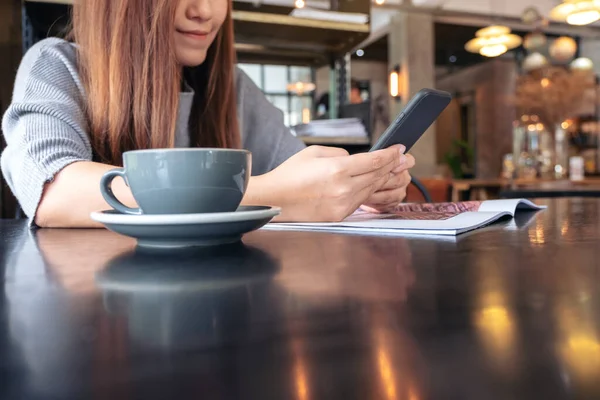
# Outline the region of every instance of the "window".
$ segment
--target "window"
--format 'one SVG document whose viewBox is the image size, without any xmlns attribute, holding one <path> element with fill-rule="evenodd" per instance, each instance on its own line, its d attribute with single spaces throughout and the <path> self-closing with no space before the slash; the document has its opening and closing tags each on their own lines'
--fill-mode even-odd
<svg viewBox="0 0 600 400">
<path fill-rule="evenodd" d="M 311 120 L 313 104 L 313 93 L 308 93 L 300 94 L 293 92 L 289 92 L 287 88 L 288 84 L 297 82 L 310 83 L 314 83 L 314 76 L 313 71 L 310 67 L 300 66 L 273 65 L 261 64 L 238 64 L 238 67 L 244 71 L 263 92 L 271 103 L 282 111 L 284 115 L 284 123 L 288 126 L 293 126 Z"/>
</svg>

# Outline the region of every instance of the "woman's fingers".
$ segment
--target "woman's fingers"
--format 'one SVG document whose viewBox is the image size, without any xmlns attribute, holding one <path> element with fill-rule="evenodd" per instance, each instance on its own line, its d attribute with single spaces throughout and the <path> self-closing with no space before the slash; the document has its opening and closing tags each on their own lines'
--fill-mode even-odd
<svg viewBox="0 0 600 400">
<path fill-rule="evenodd" d="M 347 174 L 353 177 L 372 173 L 378 171 L 382 171 L 389 172 L 402 165 L 406 160 L 406 156 L 404 156 L 404 146 L 397 145 L 384 149 L 371 152 L 354 154 L 349 156 L 338 159 L 340 168 Z"/>
<path fill-rule="evenodd" d="M 395 206 L 396 206 L 405 199 L 407 187 L 410 183 L 411 179 L 410 174 L 406 171 L 401 172 L 403 173 L 395 174 L 383 185 L 381 189 L 372 194 L 368 199 L 365 204 L 380 212 L 385 212 L 393 210 Z"/>
<path fill-rule="evenodd" d="M 372 194 L 368 199 L 366 203 L 370 206 L 379 209 L 381 212 L 381 206 L 386 208 L 390 207 L 394 207 L 404 200 L 406 196 L 406 186 L 402 186 L 391 190 L 379 191 Z"/>
<path fill-rule="evenodd" d="M 362 186 L 357 190 L 356 194 L 353 199 L 356 201 L 355 208 L 357 208 L 362 204 L 371 203 L 369 200 L 386 182 L 389 178 L 389 173 L 382 177 L 368 179 L 368 176 L 364 176 L 353 178 L 355 180 L 362 180 Z"/>
<path fill-rule="evenodd" d="M 405 170 L 399 173 L 392 173 L 390 177 L 384 185 L 378 190 L 382 191 L 394 189 L 399 187 L 406 186 L 410 183 L 411 177 L 408 171 Z"/>
<path fill-rule="evenodd" d="M 375 191 L 383 191 L 395 189 L 399 187 L 405 187 L 410 183 L 411 179 L 409 172 L 405 169 L 398 173 L 390 172 L 386 172 L 386 168 L 366 174 L 358 176 L 352 178 L 355 186 L 360 189 L 370 185 L 375 180 L 377 180 L 381 177 L 388 177 L 384 181 L 382 186 L 376 186 Z M 414 158 L 407 154 L 407 161 L 414 166 Z"/>
<path fill-rule="evenodd" d="M 375 168 L 368 172 L 358 175 L 352 176 L 350 179 L 353 190 L 361 190 L 365 188 L 371 188 L 375 191 L 382 190 L 383 186 L 391 179 L 395 179 L 395 175 L 391 172 L 400 165 L 395 161 L 393 161 L 378 168 Z M 367 158 L 360 160 L 363 161 Z M 402 155 L 403 159 L 404 155 Z"/>
<path fill-rule="evenodd" d="M 391 172 L 395 173 L 399 173 L 403 171 L 405 171 L 414 167 L 415 165 L 415 158 L 410 154 L 406 154 L 406 161 Z"/>
</svg>

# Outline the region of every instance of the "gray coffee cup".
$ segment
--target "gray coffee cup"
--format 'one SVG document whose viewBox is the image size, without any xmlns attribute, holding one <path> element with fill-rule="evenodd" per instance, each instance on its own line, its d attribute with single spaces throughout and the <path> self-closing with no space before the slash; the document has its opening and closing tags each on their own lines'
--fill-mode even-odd
<svg viewBox="0 0 600 400">
<path fill-rule="evenodd" d="M 160 149 L 128 151 L 123 154 L 123 168 L 112 169 L 104 174 L 100 183 L 100 189 L 105 200 L 117 211 L 127 214 L 176 214 L 230 212 L 238 208 L 246 191 L 251 171 L 251 154 L 248 150 L 226 149 L 189 148 L 183 149 Z M 131 190 L 139 208 L 130 208 L 121 203 L 115 196 L 111 187 L 112 181 L 118 176 L 122 177 Z"/>
</svg>

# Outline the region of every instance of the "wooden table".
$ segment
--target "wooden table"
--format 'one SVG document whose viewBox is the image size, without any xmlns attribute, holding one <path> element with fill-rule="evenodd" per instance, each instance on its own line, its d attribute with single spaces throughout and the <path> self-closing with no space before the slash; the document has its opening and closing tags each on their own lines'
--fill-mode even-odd
<svg viewBox="0 0 600 400">
<path fill-rule="evenodd" d="M 462 193 L 466 192 L 470 192 L 469 200 L 487 200 L 491 198 L 490 191 L 494 192 L 501 197 L 544 197 L 535 192 L 536 189 L 542 192 L 554 192 L 555 196 L 549 197 L 575 196 L 579 194 L 583 196 L 595 197 L 600 190 L 600 179 L 587 177 L 585 180 L 578 182 L 572 182 L 567 179 L 556 180 L 554 179 L 518 179 L 510 180 L 502 178 L 490 179 L 478 179 L 452 180 L 452 201 L 460 201 Z"/>
<path fill-rule="evenodd" d="M 470 192 L 469 200 L 486 200 L 489 198 L 488 191 L 490 189 L 498 189 L 506 185 L 508 181 L 507 180 L 498 178 L 499 179 L 469 179 L 453 180 L 452 185 L 452 192 L 451 201 L 456 202 L 462 200 L 460 195 L 464 192 Z"/>
<path fill-rule="evenodd" d="M 600 201 L 593 199 L 547 200 L 548 209 L 537 214 L 527 214 L 458 238 L 390 238 L 261 231 L 246 236 L 243 244 L 192 252 L 145 252 L 135 248 L 135 242 L 104 230 L 41 230 L 29 233 L 23 221 L 0 221 L 0 263 L 3 273 L 3 294 L 0 298 L 0 399 L 327 399 L 600 399 Z"/>
<path fill-rule="evenodd" d="M 503 188 L 499 193 L 499 197 L 504 198 L 541 198 L 564 197 L 595 197 L 600 198 L 600 182 L 596 180 L 587 180 L 582 182 L 560 181 L 549 181 L 516 185 L 510 185 Z"/>
</svg>

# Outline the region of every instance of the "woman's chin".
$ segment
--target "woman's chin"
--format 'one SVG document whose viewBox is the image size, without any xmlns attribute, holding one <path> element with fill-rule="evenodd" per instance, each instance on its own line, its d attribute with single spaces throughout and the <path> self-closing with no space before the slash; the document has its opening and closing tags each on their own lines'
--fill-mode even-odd
<svg viewBox="0 0 600 400">
<path fill-rule="evenodd" d="M 206 52 L 201 53 L 197 52 L 194 54 L 182 54 L 177 57 L 179 64 L 183 67 L 196 67 L 204 63 L 206 59 Z"/>
</svg>

